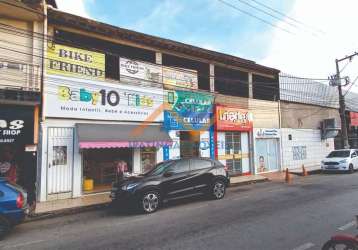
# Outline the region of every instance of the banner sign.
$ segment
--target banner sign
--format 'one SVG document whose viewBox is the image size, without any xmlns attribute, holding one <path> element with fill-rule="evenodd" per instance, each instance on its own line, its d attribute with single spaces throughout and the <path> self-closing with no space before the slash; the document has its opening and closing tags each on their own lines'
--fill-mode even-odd
<svg viewBox="0 0 358 250">
<path fill-rule="evenodd" d="M 166 96 L 166 100 L 167 109 L 164 113 L 164 125 L 167 130 L 208 130 L 211 125 L 211 120 L 213 109 L 214 98 L 211 94 L 193 92 L 183 91 L 167 91 Z"/>
<path fill-rule="evenodd" d="M 255 138 L 279 138 L 280 136 L 279 129 L 268 129 L 262 128 L 260 129 L 254 129 Z"/>
<path fill-rule="evenodd" d="M 76 48 L 57 44 L 53 43 L 48 43 L 47 52 L 46 69 L 46 73 L 50 75 L 59 75 L 68 76 L 91 79 L 104 80 L 105 78 L 105 56 L 104 54 L 86 50 Z"/>
<path fill-rule="evenodd" d="M 183 88 L 198 89 L 198 76 L 197 71 L 193 70 L 186 69 L 174 68 L 163 67 L 163 84 L 169 86 L 179 87 Z"/>
<path fill-rule="evenodd" d="M 28 107 L 8 105 L 0 106 L 0 144 L 8 143 L 13 144 L 33 144 L 34 130 L 34 107 Z"/>
<path fill-rule="evenodd" d="M 350 112 L 350 118 L 351 122 L 350 125 L 353 126 L 358 126 L 358 113 L 354 112 Z"/>
<path fill-rule="evenodd" d="M 223 106 L 217 105 L 216 108 L 216 118 L 217 130 L 232 131 L 251 131 L 253 127 L 253 115 L 246 110 L 240 109 L 233 107 Z"/>
<path fill-rule="evenodd" d="M 154 87 L 148 88 L 136 86 L 99 82 L 82 79 L 73 79 L 57 76 L 56 79 L 47 77 L 45 84 L 45 115 L 48 117 L 71 118 L 102 120 L 127 121 L 163 121 L 163 114 L 162 109 L 163 101 L 163 89 Z"/>
<path fill-rule="evenodd" d="M 130 78 L 127 80 L 131 80 L 133 81 L 138 80 L 142 80 L 162 83 L 162 70 L 161 66 L 154 64 L 136 61 L 130 59 L 124 58 L 120 58 L 119 67 L 120 65 L 120 76 L 122 81 L 123 76 Z"/>
</svg>

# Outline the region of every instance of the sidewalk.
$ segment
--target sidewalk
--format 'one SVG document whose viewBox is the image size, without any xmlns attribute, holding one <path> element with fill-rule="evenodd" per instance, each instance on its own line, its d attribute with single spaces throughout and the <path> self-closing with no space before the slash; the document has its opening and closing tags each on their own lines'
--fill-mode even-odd
<svg viewBox="0 0 358 250">
<path fill-rule="evenodd" d="M 61 200 L 49 201 L 37 203 L 35 213 L 34 215 L 28 218 L 29 221 L 38 219 L 54 217 L 55 216 L 75 213 L 83 211 L 86 211 L 103 207 L 107 206 L 111 201 L 109 197 L 109 192 L 103 192 L 105 193 L 94 194 L 83 196 L 79 198 L 67 199 Z"/>
<path fill-rule="evenodd" d="M 241 185 L 243 185 L 260 182 L 268 181 L 268 178 L 264 176 L 260 175 L 249 175 L 247 176 L 240 176 L 230 177 L 230 187 Z"/>
</svg>

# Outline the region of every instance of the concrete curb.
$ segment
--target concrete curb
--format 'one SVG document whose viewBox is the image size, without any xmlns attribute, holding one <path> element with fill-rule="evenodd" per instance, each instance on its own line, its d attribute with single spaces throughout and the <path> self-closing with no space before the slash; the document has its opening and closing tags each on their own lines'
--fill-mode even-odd
<svg viewBox="0 0 358 250">
<path fill-rule="evenodd" d="M 265 177 L 266 178 L 255 180 L 251 180 L 235 183 L 230 183 L 230 186 L 229 184 L 228 188 L 232 188 L 233 187 L 246 185 L 258 183 L 266 182 L 270 181 L 269 178 Z"/>
<path fill-rule="evenodd" d="M 36 221 L 53 218 L 69 215 L 90 211 L 104 209 L 110 206 L 110 202 L 108 203 L 104 203 L 91 205 L 78 207 L 68 208 L 63 209 L 49 212 L 39 213 L 35 214 L 31 216 L 27 216 L 24 222 L 24 223 Z"/>
<path fill-rule="evenodd" d="M 307 170 L 308 175 L 312 175 L 319 174 L 323 171 L 320 169 L 315 169 L 313 170 Z M 301 172 L 290 172 L 290 174 L 301 176 L 303 176 L 303 173 Z"/>
</svg>

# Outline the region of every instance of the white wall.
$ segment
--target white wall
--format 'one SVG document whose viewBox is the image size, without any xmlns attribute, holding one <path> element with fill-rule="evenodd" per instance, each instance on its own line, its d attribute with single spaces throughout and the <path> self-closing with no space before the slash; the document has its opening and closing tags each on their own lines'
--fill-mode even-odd
<svg viewBox="0 0 358 250">
<path fill-rule="evenodd" d="M 282 147 L 283 169 L 290 168 L 288 169 L 301 168 L 303 163 L 306 167 L 314 166 L 318 166 L 324 157 L 327 156 L 330 151 L 334 150 L 334 139 L 321 140 L 320 130 L 316 129 L 296 129 L 284 128 L 281 129 L 282 135 L 281 139 Z M 298 160 L 293 160 L 293 153 L 292 146 L 306 146 L 306 159 Z M 289 140 L 290 133 L 292 136 L 292 140 Z"/>
</svg>

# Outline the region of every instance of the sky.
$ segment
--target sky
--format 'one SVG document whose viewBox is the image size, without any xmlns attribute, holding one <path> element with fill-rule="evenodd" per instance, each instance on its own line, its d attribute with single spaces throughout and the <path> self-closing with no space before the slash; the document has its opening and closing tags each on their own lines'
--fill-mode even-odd
<svg viewBox="0 0 358 250">
<path fill-rule="evenodd" d="M 358 51 L 358 32 L 355 31 L 357 22 L 356 12 L 358 5 L 358 0 L 222 0 L 267 22 L 263 22 L 238 10 L 226 5 L 218 0 L 75 0 L 56 0 L 60 10 L 117 26 L 186 43 L 204 48 L 229 54 L 251 60 L 263 65 L 276 68 L 286 73 L 297 76 L 324 79 L 335 73 L 335 59 L 340 58 Z M 358 75 L 358 56 L 342 71 L 341 76 L 349 76 L 352 82 Z M 244 2 L 273 14 L 279 18 L 274 18 L 248 6 Z M 255 1 L 266 5 L 275 10 L 285 14 L 284 16 L 258 5 Z M 356 93 L 358 90 L 358 79 L 357 84 L 352 88 Z M 343 62 L 339 66 L 343 67 L 347 64 Z"/>
</svg>

